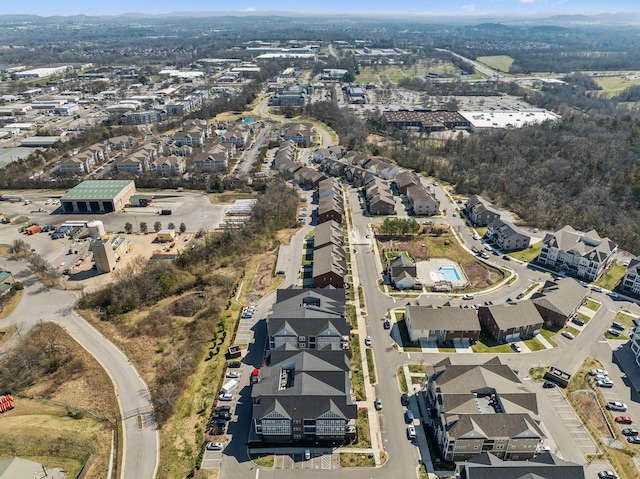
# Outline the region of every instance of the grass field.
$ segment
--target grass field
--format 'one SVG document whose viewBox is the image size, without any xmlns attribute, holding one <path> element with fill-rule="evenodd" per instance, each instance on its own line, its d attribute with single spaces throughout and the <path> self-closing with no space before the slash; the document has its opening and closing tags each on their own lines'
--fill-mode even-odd
<svg viewBox="0 0 640 479">
<path fill-rule="evenodd" d="M 534 338 L 527 340 L 524 341 L 525 345 L 532 351 L 536 351 L 546 349 L 544 345 L 537 339 L 534 336 Z"/>
<path fill-rule="evenodd" d="M 530 246 L 528 249 L 520 251 L 516 251 L 508 254 L 510 256 L 519 260 L 527 262 L 531 262 L 537 258 L 540 252 L 542 246 L 542 242 L 540 242 Z"/>
<path fill-rule="evenodd" d="M 640 77 L 631 79 L 626 79 L 620 76 L 613 76 L 615 77 L 594 78 L 594 79 L 602 89 L 599 93 L 605 96 L 613 96 L 632 86 L 640 85 Z"/>
<path fill-rule="evenodd" d="M 457 74 L 461 70 L 449 62 L 444 62 L 433 60 L 422 60 L 412 66 L 408 67 L 400 65 L 392 65 L 373 67 L 361 67 L 360 74 L 356 76 L 356 81 L 360 83 L 382 83 L 387 82 L 396 83 L 403 78 L 415 78 L 429 73 L 442 74 Z"/>
<path fill-rule="evenodd" d="M 626 267 L 620 264 L 614 263 L 609 269 L 595 284 L 605 289 L 613 290 L 621 281 L 626 271 Z"/>
<path fill-rule="evenodd" d="M 357 401 L 366 400 L 366 394 L 364 382 L 364 375 L 362 369 L 362 364 L 361 353 L 358 335 L 352 333 L 351 338 L 351 344 L 352 352 L 351 359 L 352 381 L 352 386 Z"/>
<path fill-rule="evenodd" d="M 505 55 L 497 55 L 495 56 L 483 56 L 476 58 L 477 61 L 486 65 L 492 68 L 503 72 L 508 73 L 511 65 L 513 64 L 514 60 L 512 57 Z"/>
<path fill-rule="evenodd" d="M 11 245 L 7 244 L 0 244 L 0 257 L 10 258 L 10 253 Z"/>
<path fill-rule="evenodd" d="M 586 302 L 585 307 L 593 311 L 598 311 L 601 306 L 601 303 L 590 298 L 587 298 Z"/>
<path fill-rule="evenodd" d="M 365 353 L 366 353 L 367 364 L 368 368 L 369 378 L 371 384 L 375 384 L 377 382 L 376 380 L 375 367 L 373 355 L 373 350 L 369 349 L 366 349 Z"/>
<path fill-rule="evenodd" d="M 22 299 L 25 290 L 17 290 L 13 295 L 7 302 L 8 303 L 4 304 L 0 310 L 0 319 L 4 319 L 8 317 L 19 304 Z M 10 292 L 6 294 L 11 294 Z"/>
</svg>

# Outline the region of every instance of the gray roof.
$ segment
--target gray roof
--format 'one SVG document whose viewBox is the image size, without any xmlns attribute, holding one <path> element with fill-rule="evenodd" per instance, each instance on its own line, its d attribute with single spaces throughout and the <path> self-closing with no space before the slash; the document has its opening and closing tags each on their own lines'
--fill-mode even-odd
<svg viewBox="0 0 640 479">
<path fill-rule="evenodd" d="M 42 464 L 18 457 L 14 457 L 8 459 L 0 460 L 0 479 L 44 479 L 50 477 L 44 472 Z"/>
<path fill-rule="evenodd" d="M 407 189 L 407 193 L 411 200 L 411 204 L 427 202 L 438 205 L 441 203 L 430 193 L 427 190 L 422 184 L 418 184 L 410 187 Z"/>
<path fill-rule="evenodd" d="M 444 361 L 435 365 L 436 374 L 432 380 L 436 389 L 442 396 L 445 412 L 450 413 L 468 414 L 472 412 L 482 412 L 484 416 L 494 417 L 505 413 L 512 414 L 525 414 L 530 412 L 537 415 L 538 411 L 536 395 L 525 388 L 517 376 L 509 366 L 502 364 L 497 358 L 480 365 L 451 365 L 449 361 Z M 481 397 L 495 393 L 499 398 L 504 413 L 497 414 L 494 409 L 483 409 L 483 405 L 479 403 Z M 475 406 L 471 409 L 466 404 L 471 400 Z M 457 407 L 462 408 L 456 412 Z"/>
<path fill-rule="evenodd" d="M 315 278 L 325 273 L 332 272 L 344 277 L 347 273 L 347 268 L 344 250 L 341 246 L 330 244 L 314 251 L 313 267 L 313 277 Z"/>
<path fill-rule="evenodd" d="M 456 307 L 446 307 L 436 308 L 428 306 L 408 306 L 406 310 L 409 315 L 412 329 L 433 330 L 460 331 L 480 331 L 481 327 L 478 318 L 476 309 L 467 309 Z"/>
<path fill-rule="evenodd" d="M 333 220 L 330 220 L 315 226 L 314 237 L 314 247 L 319 247 L 327 244 L 332 243 L 342 246 L 344 243 L 344 237 L 341 225 Z"/>
<path fill-rule="evenodd" d="M 556 312 L 565 316 L 569 316 L 575 309 L 580 304 L 584 301 L 588 291 L 575 280 L 571 278 L 566 278 L 557 282 L 551 281 L 547 281 L 543 287 L 542 292 L 534 294 L 532 297 L 534 303 L 546 309 Z"/>
<path fill-rule="evenodd" d="M 517 414 L 498 413 L 500 414 L 467 414 L 459 416 L 450 416 L 453 420 L 446 433 L 453 439 L 498 438 L 538 438 L 542 439 L 546 437 L 545 435 L 530 415 L 526 413 Z"/>
<path fill-rule="evenodd" d="M 590 231 L 585 233 L 574 229 L 571 226 L 567 225 L 551 233 L 547 234 L 543 241 L 544 245 L 564 251 L 570 251 L 581 256 L 597 262 L 602 262 L 617 248 L 617 244 L 608 238 L 601 238 L 595 230 Z"/>
<path fill-rule="evenodd" d="M 498 230 L 506 237 L 514 236 L 518 236 L 529 237 L 529 235 L 523 230 L 511 223 L 505 221 L 499 218 L 497 218 L 491 222 L 488 226 L 491 229 L 498 231 Z"/>
<path fill-rule="evenodd" d="M 299 289 L 291 287 L 278 289 L 276 293 L 276 303 L 273 307 L 273 312 L 283 311 L 287 311 L 296 306 L 300 307 L 304 304 L 312 304 L 327 310 L 337 312 L 343 315 L 345 314 L 345 290 L 341 289 L 311 288 Z"/>
<path fill-rule="evenodd" d="M 544 320 L 531 300 L 527 300 L 521 302 L 487 306 L 482 308 L 488 309 L 495 322 L 501 331 L 533 325 L 542 325 Z"/>
<path fill-rule="evenodd" d="M 410 184 L 416 184 L 414 185 L 420 184 L 419 178 L 415 172 L 407 170 L 400 172 L 395 178 L 395 181 L 399 188 L 401 188 Z"/>
<path fill-rule="evenodd" d="M 283 417 L 294 419 L 316 418 L 330 411 L 344 419 L 356 418 L 356 405 L 351 402 L 350 359 L 344 351 L 320 351 L 316 350 L 292 351 L 283 350 L 270 352 L 270 365 L 261 369 L 259 382 L 253 386 L 251 394 L 254 399 L 254 418 L 261 418 L 275 411 Z M 283 371 L 291 371 L 286 387 L 282 387 Z"/>
<path fill-rule="evenodd" d="M 584 466 L 563 460 L 548 452 L 542 453 L 527 461 L 505 461 L 488 452 L 482 452 L 480 455 L 458 464 L 459 468 L 466 470 L 466 479 L 574 479 L 585 479 Z"/>
</svg>

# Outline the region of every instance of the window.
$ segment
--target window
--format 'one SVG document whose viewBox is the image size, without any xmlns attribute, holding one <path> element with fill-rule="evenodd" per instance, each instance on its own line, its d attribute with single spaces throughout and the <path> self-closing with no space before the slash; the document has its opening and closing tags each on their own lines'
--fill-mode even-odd
<svg viewBox="0 0 640 479">
<path fill-rule="evenodd" d="M 299 341 L 301 342 L 306 341 L 306 336 L 299 336 L 298 338 L 298 342 Z"/>
</svg>

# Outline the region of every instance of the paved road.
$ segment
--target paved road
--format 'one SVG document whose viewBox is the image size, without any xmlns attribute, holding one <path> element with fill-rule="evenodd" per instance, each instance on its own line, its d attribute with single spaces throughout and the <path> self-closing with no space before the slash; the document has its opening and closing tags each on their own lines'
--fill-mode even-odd
<svg viewBox="0 0 640 479">
<path fill-rule="evenodd" d="M 14 262 L 0 258 L 0 266 L 13 272 L 16 279 L 25 285 L 25 295 L 23 300 L 8 318 L 0 322 L 2 327 L 15 324 L 24 332 L 40 322 L 55 322 L 62 326 L 81 345 L 99 361 L 112 379 L 121 410 L 124 439 L 124 452 L 121 467 L 121 479 L 143 479 L 155 477 L 158 462 L 159 440 L 148 389 L 145 383 L 121 351 L 92 326 L 72 311 L 77 298 L 73 292 L 46 288 L 30 273 L 24 262 Z M 142 430 L 138 429 L 138 415 L 143 425 Z"/>
</svg>

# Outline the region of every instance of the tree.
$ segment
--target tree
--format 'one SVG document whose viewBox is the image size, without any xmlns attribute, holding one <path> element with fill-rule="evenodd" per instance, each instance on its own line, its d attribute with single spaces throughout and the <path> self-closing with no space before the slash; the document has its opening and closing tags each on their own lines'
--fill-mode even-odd
<svg viewBox="0 0 640 479">
<path fill-rule="evenodd" d="M 31 245 L 25 241 L 21 239 L 16 239 L 13 243 L 10 252 L 11 256 L 15 258 L 22 258 L 27 256 L 31 249 Z"/>
<path fill-rule="evenodd" d="M 148 230 L 148 227 L 146 222 L 141 222 L 139 226 L 139 229 L 141 233 L 146 234 Z"/>
<path fill-rule="evenodd" d="M 160 221 L 156 221 L 154 224 L 154 230 L 156 233 L 160 231 L 162 229 L 162 225 Z"/>
<path fill-rule="evenodd" d="M 133 225 L 129 222 L 126 222 L 124 226 L 124 228 L 127 234 L 131 234 L 132 232 Z"/>
<path fill-rule="evenodd" d="M 174 223 L 172 222 L 170 222 L 167 227 L 171 230 L 175 230 L 176 228 Z"/>
<path fill-rule="evenodd" d="M 185 223 L 181 223 L 179 227 L 180 234 L 181 233 L 187 232 L 186 231 L 186 227 Z"/>
</svg>

